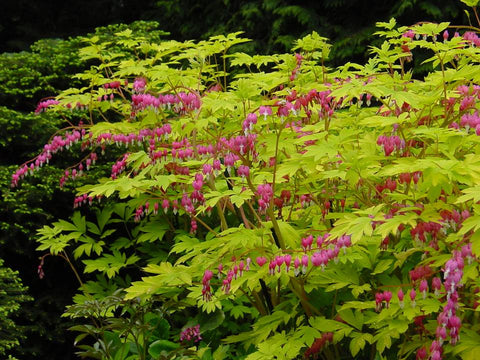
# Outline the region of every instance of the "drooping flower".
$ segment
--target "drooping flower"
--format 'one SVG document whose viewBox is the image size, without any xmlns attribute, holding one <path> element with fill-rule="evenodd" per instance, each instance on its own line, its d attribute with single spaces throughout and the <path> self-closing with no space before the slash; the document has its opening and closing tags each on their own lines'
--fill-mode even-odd
<svg viewBox="0 0 480 360">
<path fill-rule="evenodd" d="M 264 116 L 264 119 L 265 121 L 268 115 L 272 115 L 272 111 L 271 107 L 267 106 L 260 106 L 259 110 L 259 114 Z"/>
</svg>

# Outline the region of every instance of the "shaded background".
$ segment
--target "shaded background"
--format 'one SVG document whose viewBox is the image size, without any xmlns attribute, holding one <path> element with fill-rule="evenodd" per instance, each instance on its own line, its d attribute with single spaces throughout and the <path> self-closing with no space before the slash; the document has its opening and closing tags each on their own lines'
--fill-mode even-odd
<svg viewBox="0 0 480 360">
<path fill-rule="evenodd" d="M 385 21 L 394 16 L 402 24 L 408 25 L 420 21 L 451 21 L 455 23 L 462 23 L 466 20 L 464 12 L 465 6 L 458 0 L 337 0 L 309 1 L 274 0 L 256 0 L 252 1 L 222 0 L 201 1 L 189 0 L 115 0 L 90 0 L 78 1 L 42 0 L 36 1 L 28 0 L 2 1 L 2 13 L 0 17 L 0 52 L 27 50 L 29 45 L 40 38 L 65 38 L 92 32 L 95 27 L 118 23 L 128 23 L 138 20 L 154 20 L 160 22 L 160 29 L 170 32 L 172 38 L 179 40 L 200 39 L 213 35 L 235 31 L 245 31 L 247 37 L 255 41 L 250 47 L 251 52 L 271 53 L 289 50 L 292 41 L 313 30 L 330 39 L 335 43 L 333 55 L 335 61 L 341 61 L 347 58 L 362 59 L 370 36 L 374 29 L 375 21 Z"/>
</svg>

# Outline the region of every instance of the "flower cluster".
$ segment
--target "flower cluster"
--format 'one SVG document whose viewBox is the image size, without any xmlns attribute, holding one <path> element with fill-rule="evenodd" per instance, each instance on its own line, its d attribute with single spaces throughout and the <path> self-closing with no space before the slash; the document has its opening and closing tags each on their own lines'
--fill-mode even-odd
<svg viewBox="0 0 480 360">
<path fill-rule="evenodd" d="M 320 250 L 315 252 L 310 256 L 306 254 L 301 257 L 296 257 L 293 263 L 294 275 L 297 276 L 300 274 L 300 266 L 302 266 L 301 272 L 305 275 L 310 261 L 313 266 L 324 268 L 331 259 L 336 260 L 342 248 L 346 252 L 346 248 L 351 246 L 351 239 L 349 235 L 344 235 L 338 238 L 327 241 L 329 234 L 317 237 L 317 246 Z M 273 257 L 270 261 L 264 256 L 260 256 L 255 259 L 259 267 L 263 267 L 269 261 L 269 274 L 273 275 L 277 272 L 281 272 L 283 268 L 288 273 L 292 267 L 292 255 L 287 253 Z M 225 277 L 222 282 L 222 289 L 227 295 L 230 290 L 232 281 L 243 275 L 244 271 L 248 271 L 250 268 L 251 259 L 247 257 L 246 262 L 243 261 L 235 262 L 227 272 Z M 210 281 L 214 274 L 209 270 L 205 270 L 202 282 L 203 286 L 202 291 L 203 298 L 206 302 L 211 299 L 211 292 Z M 219 278 L 221 278 L 223 273 L 223 265 L 219 264 Z M 320 249 L 322 247 L 327 247 L 329 248 Z"/>
<path fill-rule="evenodd" d="M 130 154 L 129 153 L 125 153 L 122 157 L 122 159 L 116 162 L 116 163 L 112 165 L 111 176 L 112 179 L 116 179 L 118 176 L 120 174 L 125 170 L 128 158 Z"/>
<path fill-rule="evenodd" d="M 476 135 L 480 135 L 480 117 L 478 111 L 474 112 L 476 113 L 470 114 L 466 113 L 461 117 L 460 126 L 464 127 L 467 131 L 468 132 L 470 128 L 475 130 Z M 453 124 L 452 122 L 451 127 L 455 127 L 454 122 Z"/>
<path fill-rule="evenodd" d="M 297 72 L 299 71 L 303 60 L 303 56 L 301 54 L 297 53 L 295 54 L 296 66 L 292 72 L 289 79 L 291 80 L 289 81 L 293 81 L 295 80 L 297 76 Z"/>
<path fill-rule="evenodd" d="M 284 255 L 279 255 L 274 258 L 270 260 L 269 267 L 269 274 L 274 276 L 276 268 L 279 273 L 282 269 L 282 265 L 285 264 L 285 269 L 287 273 L 290 269 L 292 257 L 289 253 Z M 297 269 L 298 267 L 298 261 L 296 267 Z"/>
<path fill-rule="evenodd" d="M 156 140 L 157 141 L 167 140 L 169 135 L 172 130 L 170 124 L 167 123 L 160 127 L 152 129 L 144 129 L 140 130 L 138 134 L 136 133 L 122 134 L 102 133 L 97 136 L 95 140 L 87 143 L 91 145 L 98 144 L 96 145 L 104 144 L 108 145 L 113 143 L 117 146 L 123 146 L 127 147 L 135 145 L 142 146 L 146 141 L 150 146 L 152 141 L 154 146 Z M 150 148 L 151 152 L 154 149 Z"/>
<path fill-rule="evenodd" d="M 468 31 L 463 34 L 463 38 L 467 43 L 469 45 L 479 47 L 480 45 L 480 39 L 476 32 Z"/>
<path fill-rule="evenodd" d="M 210 280 L 211 280 L 213 276 L 213 272 L 212 271 L 207 269 L 204 273 L 202 280 L 203 287 L 202 288 L 202 294 L 204 301 L 209 301 L 211 298 L 212 294 L 212 290 L 210 284 Z"/>
<path fill-rule="evenodd" d="M 320 109 L 318 111 L 318 115 L 320 119 L 330 118 L 333 116 L 335 109 L 340 108 L 342 104 L 342 99 L 336 99 L 331 96 L 332 91 L 330 90 L 318 91 L 313 89 L 305 96 L 305 100 L 298 100 L 302 103 L 315 103 L 320 105 Z"/>
<path fill-rule="evenodd" d="M 398 136 L 396 135 L 388 136 L 382 135 L 378 137 L 377 141 L 377 145 L 381 145 L 383 148 L 385 156 L 389 156 L 394 150 L 401 152 L 400 151 L 405 148 L 405 141 Z"/>
<path fill-rule="evenodd" d="M 437 317 L 436 340 L 433 341 L 430 347 L 430 358 L 437 360 L 442 358 L 444 342 L 450 337 L 450 344 L 455 345 L 459 339 L 459 331 L 462 324 L 460 319 L 457 315 L 457 311 L 459 307 L 459 295 L 457 290 L 462 286 L 462 281 L 464 265 L 464 259 L 471 261 L 474 257 L 471 251 L 471 244 L 467 244 L 462 247 L 460 251 L 454 251 L 452 257 L 446 263 L 444 269 L 444 280 L 443 284 L 445 288 L 446 296 L 446 303 L 443 308 L 441 313 Z M 434 278 L 432 281 L 432 287 L 438 295 L 442 285 L 441 278 Z M 423 285 L 424 289 L 429 285 Z"/>
<path fill-rule="evenodd" d="M 257 188 L 257 196 L 259 197 L 258 202 L 259 210 L 261 211 L 265 211 L 269 205 L 271 198 L 272 200 L 273 193 L 272 188 L 270 184 L 259 184 Z"/>
<path fill-rule="evenodd" d="M 135 212 L 134 220 L 135 222 L 139 222 L 144 216 L 148 215 L 149 211 L 149 204 L 148 202 L 144 204 L 146 205 L 142 205 L 137 208 Z"/>
<path fill-rule="evenodd" d="M 83 205 L 89 203 L 87 204 L 92 205 L 93 201 L 93 197 L 86 195 L 88 194 L 83 194 L 83 195 L 76 197 L 74 200 L 73 208 L 77 208 Z"/>
<path fill-rule="evenodd" d="M 396 190 L 397 186 L 397 184 L 395 180 L 388 178 L 387 178 L 384 184 L 377 184 L 375 187 L 378 194 L 381 194 L 384 190 L 388 189 L 390 192 L 394 192 Z"/>
<path fill-rule="evenodd" d="M 103 84 L 103 87 L 106 89 L 119 89 L 121 85 L 121 82 L 119 81 L 113 81 L 111 82 L 110 82 Z"/>
<path fill-rule="evenodd" d="M 249 176 L 250 172 L 250 168 L 248 166 L 244 165 L 240 165 L 237 170 L 237 174 L 241 177 L 244 178 Z"/>
<path fill-rule="evenodd" d="M 249 113 L 246 118 L 242 124 L 242 129 L 246 135 L 251 131 L 253 130 L 253 126 L 257 123 L 257 115 L 254 113 Z"/>
<path fill-rule="evenodd" d="M 392 294 L 390 291 L 386 291 L 382 293 L 379 292 L 375 294 L 376 307 L 376 311 L 381 311 L 384 301 L 385 303 L 385 307 L 388 308 L 390 304 L 390 302 L 392 298 Z"/>
<path fill-rule="evenodd" d="M 132 94 L 132 108 L 134 112 L 147 109 L 151 109 L 156 110 L 160 109 L 165 110 L 171 110 L 177 113 L 183 114 L 190 111 L 200 108 L 201 103 L 199 97 L 193 93 L 181 92 L 175 95 L 173 94 L 168 94 L 156 96 L 146 93 Z"/>
<path fill-rule="evenodd" d="M 274 199 L 274 205 L 278 208 L 279 212 L 279 218 L 281 215 L 281 211 L 284 205 L 289 203 L 291 198 L 291 192 L 288 190 L 282 190 L 280 196 L 275 198 Z"/>
<path fill-rule="evenodd" d="M 91 165 L 95 163 L 97 159 L 97 155 L 94 151 L 85 159 L 85 168 L 84 166 L 82 162 L 80 162 L 77 166 L 70 170 L 65 170 L 64 175 L 61 177 L 59 183 L 61 189 L 65 184 L 68 179 L 75 180 L 78 176 L 82 176 L 84 173 L 84 169 L 86 168 L 87 171 L 90 170 Z"/>
<path fill-rule="evenodd" d="M 202 338 L 200 334 L 200 325 L 195 325 L 197 326 L 190 327 L 183 330 L 180 335 L 180 342 L 185 343 L 183 342 L 188 342 L 192 341 L 195 343 L 197 343 L 202 340 Z"/>
<path fill-rule="evenodd" d="M 313 199 L 311 194 L 303 194 L 299 196 L 300 203 L 302 207 L 302 208 L 312 206 L 314 203 Z"/>
<path fill-rule="evenodd" d="M 231 284 L 233 280 L 243 276 L 244 271 L 250 271 L 251 258 L 247 258 L 245 262 L 243 261 L 235 262 L 227 272 L 225 278 L 222 282 L 222 288 L 226 295 L 229 293 L 231 288 Z M 219 271 L 218 275 L 220 279 L 222 276 L 223 266 L 224 265 L 220 264 L 218 269 Z M 257 261 L 258 264 L 258 258 Z"/>
<path fill-rule="evenodd" d="M 142 93 L 145 91 L 147 82 L 145 78 L 139 77 L 134 80 L 133 87 L 133 91 L 136 93 Z"/>
<path fill-rule="evenodd" d="M 17 170 L 12 176 L 11 186 L 14 187 L 18 186 L 19 180 L 23 179 L 26 175 L 31 174 L 35 171 L 40 169 L 44 164 L 48 164 L 54 154 L 65 149 L 68 149 L 75 144 L 82 140 L 85 134 L 84 131 L 75 130 L 72 132 L 68 132 L 63 136 L 55 136 L 50 143 L 45 145 L 43 150 L 36 158 Z M 65 183 L 61 181 L 60 184 Z"/>
<path fill-rule="evenodd" d="M 440 233 L 441 234 L 446 234 L 448 229 L 458 230 L 461 226 L 462 222 L 470 216 L 470 212 L 467 210 L 463 210 L 461 214 L 457 210 L 449 211 L 445 210 L 440 213 L 441 219 L 437 222 L 432 221 L 428 222 L 418 222 L 416 226 L 410 230 L 412 238 L 423 243 L 427 242 L 427 235 L 429 235 L 432 241 L 428 244 L 433 247 L 437 247 L 435 243 Z"/>
<path fill-rule="evenodd" d="M 418 183 L 422 173 L 421 171 L 416 171 L 418 172 L 406 173 L 402 173 L 399 175 L 399 179 L 398 182 L 402 184 L 410 184 L 413 179 L 413 183 L 416 184 Z"/>
<path fill-rule="evenodd" d="M 365 98 L 365 102 L 367 106 L 371 106 L 372 94 L 368 93 L 365 94 L 360 94 L 359 98 L 358 99 L 358 103 L 361 107 L 362 106 L 364 102 L 364 98 Z"/>
<path fill-rule="evenodd" d="M 433 274 L 433 270 L 430 266 L 426 265 L 422 265 L 424 266 L 419 266 L 410 271 L 409 272 L 409 276 L 411 280 L 412 283 L 415 283 L 419 281 L 419 280 L 426 279 L 430 278 Z"/>
<path fill-rule="evenodd" d="M 171 126 L 168 123 L 153 129 L 143 129 L 138 133 L 121 134 L 101 133 L 93 140 L 91 138 L 91 133 L 87 134 L 84 128 L 67 133 L 63 136 L 58 135 L 53 138 L 50 143 L 46 144 L 43 150 L 36 158 L 17 170 L 12 176 L 11 186 L 16 187 L 21 179 L 39 169 L 45 164 L 48 164 L 54 154 L 65 149 L 69 149 L 74 145 L 82 141 L 82 151 L 89 146 L 100 146 L 102 149 L 102 154 L 106 145 L 114 143 L 118 146 L 123 145 L 127 147 L 136 145 L 140 146 L 147 142 L 150 146 L 150 154 L 153 163 L 160 158 L 165 158 L 168 153 L 166 149 L 154 152 L 155 146 L 155 142 L 167 139 L 172 130 Z M 64 185 L 66 181 L 70 176 L 74 179 L 77 175 L 81 175 L 85 166 L 81 163 L 76 167 L 79 169 L 72 169 L 71 173 L 66 173 L 60 180 L 60 186 Z M 116 178 L 119 173 L 125 169 L 125 156 L 120 162 L 112 166 L 112 178 Z M 97 154 L 93 151 L 85 161 L 86 170 L 89 170 L 91 165 L 96 163 L 97 158 Z M 176 151 L 172 150 L 172 156 Z"/>
<path fill-rule="evenodd" d="M 300 257 L 298 255 L 293 261 L 293 265 L 294 275 L 297 276 L 301 273 L 306 274 L 310 262 L 315 267 L 325 268 L 330 260 L 336 261 L 341 249 L 346 253 L 346 249 L 352 245 L 350 235 L 343 235 L 337 239 L 327 240 L 331 234 L 327 234 L 317 237 L 317 242 L 318 250 L 311 255 L 305 254 Z M 273 257 L 269 262 L 269 274 L 274 275 L 275 271 L 280 272 L 282 271 L 282 267 L 285 266 L 285 271 L 288 273 L 291 267 L 292 257 L 290 254 L 284 254 Z M 309 234 L 306 238 L 302 238 L 301 243 L 303 250 L 306 252 L 312 249 L 313 236 Z M 256 259 L 257 264 L 261 267 L 267 263 L 268 259 L 263 256 L 261 256 Z"/>
<path fill-rule="evenodd" d="M 58 105 L 59 103 L 59 101 L 53 99 L 49 99 L 41 102 L 38 104 L 35 110 L 35 114 L 38 114 L 42 112 L 46 111 L 47 108 L 51 106 Z"/>
</svg>

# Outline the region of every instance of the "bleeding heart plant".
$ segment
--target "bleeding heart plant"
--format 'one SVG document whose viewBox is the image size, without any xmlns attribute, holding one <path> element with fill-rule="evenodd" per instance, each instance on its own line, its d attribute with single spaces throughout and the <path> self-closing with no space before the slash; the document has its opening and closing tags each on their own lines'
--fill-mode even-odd
<svg viewBox="0 0 480 360">
<path fill-rule="evenodd" d="M 252 56 L 232 50 L 234 45 L 247 41 L 236 33 L 196 43 L 168 41 L 150 45 L 134 39 L 121 45 L 138 52 L 138 58 L 122 59 L 122 47 L 98 43 L 93 38 L 81 54 L 99 62 L 79 77 L 89 86 L 65 91 L 55 99 L 41 103 L 36 111 L 75 112 L 82 121 L 52 138 L 37 157 L 21 166 L 12 176 L 12 186 L 20 186 L 20 180 L 53 160 L 58 152 L 69 149 L 81 154 L 79 163 L 66 170 L 60 184 L 86 176 L 96 161 L 113 161 L 110 175 L 79 188 L 74 207 L 88 204 L 99 209 L 94 223 L 92 213 L 76 214 L 71 222 L 61 221 L 39 230 L 39 250 L 65 256 L 71 250 L 75 259 L 82 259 L 83 273 L 103 274 L 111 281 L 89 280 L 74 301 L 84 305 L 107 289 L 122 289 L 123 300 L 159 305 L 163 312 L 148 319 L 167 319 L 171 330 L 161 335 L 151 329 L 136 336 L 113 329 L 108 334 L 123 340 L 96 352 L 106 359 L 121 351 L 143 359 L 160 354 L 260 359 L 314 357 L 321 353 L 325 359 L 353 357 L 406 358 L 410 356 L 433 359 L 474 356 L 480 349 L 478 306 L 480 238 L 480 146 L 479 127 L 480 92 L 478 28 L 451 37 L 448 33 L 466 28 L 428 22 L 401 28 L 393 21 L 378 24 L 383 45 L 371 48 L 372 56 L 365 65 L 349 63 L 334 70 L 324 66 L 331 46 L 315 32 L 297 41 L 293 54 Z M 418 51 L 429 52 L 430 73 L 422 80 L 412 77 L 412 63 Z M 78 318 L 86 314 L 70 309 L 66 314 Z M 119 315 L 113 310 L 105 316 L 111 320 Z M 140 277 L 139 268 L 151 275 Z"/>
</svg>

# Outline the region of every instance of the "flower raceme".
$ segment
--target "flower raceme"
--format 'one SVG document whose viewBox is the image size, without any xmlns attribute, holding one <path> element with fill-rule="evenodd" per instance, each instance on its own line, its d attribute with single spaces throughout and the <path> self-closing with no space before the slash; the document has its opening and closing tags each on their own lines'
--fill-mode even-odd
<svg viewBox="0 0 480 360">
<path fill-rule="evenodd" d="M 59 103 L 59 101 L 52 99 L 48 99 L 50 100 L 46 100 L 39 103 L 35 111 L 36 114 L 38 114 L 47 110 L 47 108 L 52 107 L 50 106 L 58 105 Z"/>
<path fill-rule="evenodd" d="M 195 94 L 191 93 L 180 92 L 176 95 L 169 94 L 156 96 L 151 95 L 147 93 L 135 94 L 132 95 L 132 110 L 134 115 L 140 111 L 150 109 L 158 112 L 158 109 L 169 110 L 179 114 L 185 114 L 199 108 L 201 104 L 200 99 Z"/>
<path fill-rule="evenodd" d="M 303 255 L 300 259 L 297 255 L 293 262 L 294 276 L 298 276 L 300 272 L 300 265 L 302 265 L 301 273 L 306 274 L 310 262 L 315 267 L 320 267 L 324 270 L 330 260 L 336 261 L 341 249 L 345 250 L 352 245 L 350 237 L 345 235 L 335 240 L 331 240 L 322 244 L 327 247 L 310 255 Z M 222 281 L 222 289 L 227 295 L 230 291 L 232 281 L 242 276 L 244 271 L 250 270 L 251 259 L 247 257 L 246 262 L 242 261 L 236 263 L 229 269 L 225 271 L 223 264 L 219 264 L 219 278 L 222 279 L 222 274 L 226 273 L 225 277 Z M 273 275 L 282 271 L 289 272 L 292 267 L 292 255 L 288 253 L 283 255 L 278 255 L 269 259 L 264 256 L 258 256 L 255 261 L 260 268 L 269 262 L 269 274 Z M 212 290 L 210 282 L 214 274 L 209 270 L 205 270 L 202 281 L 203 287 L 202 294 L 205 301 L 209 301 L 212 297 Z M 329 233 L 324 235 L 328 237 Z"/>
</svg>

